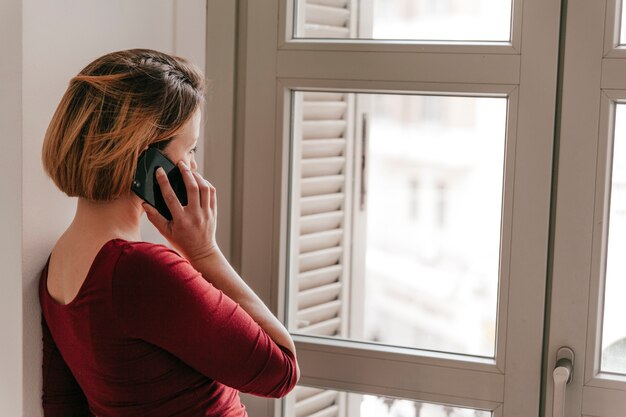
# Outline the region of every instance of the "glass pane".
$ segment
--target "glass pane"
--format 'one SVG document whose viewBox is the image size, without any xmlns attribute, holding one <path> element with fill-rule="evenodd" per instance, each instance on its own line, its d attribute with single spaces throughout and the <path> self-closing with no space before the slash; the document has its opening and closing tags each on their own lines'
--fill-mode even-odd
<svg viewBox="0 0 626 417">
<path fill-rule="evenodd" d="M 305 417 L 322 416 L 351 417 L 491 417 L 492 413 L 488 411 L 457 407 L 382 396 L 358 394 L 341 391 L 323 390 L 299 385 L 284 400 L 284 417 Z"/>
<path fill-rule="evenodd" d="M 507 98 L 306 92 L 294 95 L 291 181 L 289 330 L 294 333 L 338 338 L 494 358 L 495 346 L 501 215 Z M 360 181 L 364 162 L 365 182 Z M 364 142 L 363 129 L 368 133 Z"/>
<path fill-rule="evenodd" d="M 396 40 L 455 41 L 490 41 L 505 42 L 510 40 L 511 16 L 512 5 L 511 0 L 321 0 L 296 0 L 296 21 L 294 37 L 299 38 L 361 39 Z"/>
<path fill-rule="evenodd" d="M 626 305 L 623 301 L 623 295 L 626 290 L 626 258 L 623 254 L 626 248 L 626 105 L 616 105 L 614 137 L 613 160 L 609 217 L 608 243 L 606 265 L 605 298 L 602 343 L 603 354 L 601 364 L 602 371 L 626 374 L 626 330 L 623 319 L 626 315 Z"/>
</svg>

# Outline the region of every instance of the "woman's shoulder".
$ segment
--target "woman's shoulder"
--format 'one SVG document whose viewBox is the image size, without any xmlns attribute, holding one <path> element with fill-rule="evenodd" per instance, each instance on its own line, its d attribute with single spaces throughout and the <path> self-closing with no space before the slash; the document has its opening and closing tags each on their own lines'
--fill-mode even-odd
<svg viewBox="0 0 626 417">
<path fill-rule="evenodd" d="M 142 305 L 149 309 L 154 308 L 154 304 L 162 303 L 162 297 L 181 297 L 181 293 L 186 291 L 185 287 L 194 286 L 200 281 L 204 281 L 201 274 L 193 268 L 190 262 L 172 249 L 162 244 L 147 242 L 133 242 L 119 240 L 113 243 L 119 248 L 119 255 L 113 271 L 111 285 L 113 304 L 121 311 L 133 311 Z"/>
<path fill-rule="evenodd" d="M 167 254 L 174 255 L 178 257 L 181 257 L 177 251 L 163 244 L 144 241 L 130 241 L 120 238 L 115 238 L 110 241 L 115 245 L 125 254 L 136 256 L 151 256 Z"/>
<path fill-rule="evenodd" d="M 143 241 L 127 241 L 123 239 L 113 239 L 113 243 L 118 247 L 119 251 L 116 268 L 116 272 L 123 275 L 129 273 L 134 273 L 142 275 L 158 276 L 165 276 L 173 274 L 177 275 L 186 272 L 191 268 L 191 264 L 175 250 L 163 244 Z"/>
</svg>

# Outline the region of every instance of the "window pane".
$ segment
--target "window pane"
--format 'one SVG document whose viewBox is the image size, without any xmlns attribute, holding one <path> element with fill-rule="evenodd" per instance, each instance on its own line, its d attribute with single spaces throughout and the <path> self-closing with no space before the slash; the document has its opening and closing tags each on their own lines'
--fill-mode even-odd
<svg viewBox="0 0 626 417">
<path fill-rule="evenodd" d="M 626 112 L 626 106 L 621 104 L 616 106 L 610 204 L 609 213 L 609 225 L 606 267 L 605 295 L 602 346 L 603 352 L 601 364 L 602 371 L 626 374 L 626 329 L 623 318 L 626 317 L 626 305 L 623 301 L 623 295 L 626 290 L 626 258 L 623 254 L 626 249 Z"/>
<path fill-rule="evenodd" d="M 306 38 L 404 40 L 447 41 L 510 41 L 511 13 L 512 5 L 510 0 L 319 0 L 296 0 L 296 21 L 295 38 Z"/>
<path fill-rule="evenodd" d="M 486 357 L 495 357 L 495 346 L 501 215 L 507 99 L 503 98 L 307 92 L 294 94 L 291 180 L 289 329 L 293 333 L 331 337 Z"/>
<path fill-rule="evenodd" d="M 380 396 L 359 394 L 340 391 L 325 390 L 299 385 L 284 400 L 284 417 L 312 417 L 316 416 L 355 417 L 491 417 L 492 413 L 488 411 L 465 408 Z"/>
</svg>

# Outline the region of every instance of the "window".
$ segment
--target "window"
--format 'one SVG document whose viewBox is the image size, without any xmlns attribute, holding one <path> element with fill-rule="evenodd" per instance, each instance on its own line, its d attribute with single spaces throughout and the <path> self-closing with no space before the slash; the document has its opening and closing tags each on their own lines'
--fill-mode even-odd
<svg viewBox="0 0 626 417">
<path fill-rule="evenodd" d="M 511 32 L 511 16 L 512 2 L 502 0 L 478 0 L 472 1 L 452 0 L 296 0 L 296 25 L 294 34 L 296 38 L 331 38 L 376 39 L 446 41 L 509 41 Z"/>
<path fill-rule="evenodd" d="M 246 3 L 245 89 L 240 90 L 241 190 L 241 273 L 282 318 L 294 335 L 302 371 L 301 385 L 323 390 L 308 399 L 300 389 L 281 405 L 284 417 L 315 402 L 315 407 L 298 415 L 352 416 L 348 392 L 486 412 L 501 417 L 505 401 L 523 415 L 536 413 L 539 406 L 540 367 L 517 367 L 521 363 L 540 363 L 545 282 L 546 253 L 527 249 L 547 247 L 553 118 L 554 89 L 547 84 L 534 91 L 535 79 L 549 80 L 556 68 L 551 64 L 530 66 L 546 53 L 556 56 L 556 43 L 559 13 L 537 0 L 524 0 L 524 23 L 521 0 L 508 4 L 511 14 L 505 19 L 506 33 L 500 40 L 475 42 L 452 35 L 446 41 L 410 40 L 389 42 L 364 34 L 375 26 L 364 3 L 333 1 L 298 3 L 285 0 Z M 407 182 L 414 178 L 419 182 L 419 212 L 417 222 L 407 222 Z M 475 10 L 461 2 L 446 2 L 427 11 L 434 16 L 458 5 L 469 15 Z M 313 24 L 307 11 L 329 11 L 326 21 Z M 426 3 L 416 2 L 412 14 Z M 520 47 L 524 37 L 524 61 Z"/>
<path fill-rule="evenodd" d="M 505 98 L 318 92 L 293 92 L 291 185 L 289 204 L 292 208 L 289 227 L 292 232 L 288 256 L 290 267 L 289 330 L 297 334 L 324 336 L 494 358 L 495 349 L 499 253 L 507 102 Z M 409 222 L 405 215 L 405 184 L 411 181 L 423 183 L 423 216 L 419 223 Z M 417 112 L 408 119 L 403 106 L 413 109 L 437 108 L 437 112 Z M 461 123 L 457 121 L 469 117 L 454 114 L 469 110 L 474 119 Z M 363 276 L 352 273 L 354 267 L 365 272 Z"/>
<path fill-rule="evenodd" d="M 366 263 L 348 261 L 367 251 L 367 215 L 376 211 L 367 197 L 374 195 L 376 165 L 371 151 L 364 159 L 358 150 L 374 146 L 374 117 L 396 100 L 404 101 L 397 119 L 409 124 L 416 116 L 466 130 L 481 115 L 467 107 L 448 120 L 445 108 L 420 109 L 411 96 L 477 97 L 507 100 L 502 180 L 495 350 L 494 356 L 466 355 L 383 343 L 384 336 L 371 334 L 368 340 L 295 333 L 304 389 L 315 387 L 315 395 L 304 397 L 300 388 L 284 405 L 283 415 L 292 416 L 293 407 L 316 406 L 298 415 L 352 415 L 348 393 L 421 402 L 489 412 L 494 416 L 550 414 L 553 398 L 552 372 L 560 346 L 571 346 L 576 354 L 574 382 L 567 387 L 565 415 L 620 416 L 626 407 L 623 359 L 622 332 L 618 330 L 620 278 L 621 177 L 622 107 L 626 101 L 624 34 L 622 1 L 570 2 L 563 14 L 566 23 L 563 68 L 557 71 L 561 2 L 515 0 L 510 5 L 508 35 L 489 40 L 451 35 L 456 29 L 442 23 L 445 40 L 427 40 L 428 35 L 394 34 L 395 41 L 374 34 L 375 3 L 334 0 L 299 2 L 281 0 L 246 3 L 245 59 L 239 100 L 240 186 L 242 273 L 289 326 L 297 325 L 298 305 L 288 302 L 299 289 L 291 283 L 292 270 L 301 256 L 291 244 L 299 228 L 290 228 L 292 180 L 306 182 L 299 172 L 289 172 L 300 135 L 293 121 L 302 119 L 295 96 L 335 95 L 328 109 L 341 107 L 352 121 L 328 123 L 326 127 L 346 135 L 324 138 L 335 150 L 322 149 L 308 141 L 307 150 L 333 161 L 330 181 L 311 181 L 310 187 L 328 187 L 330 197 L 317 199 L 320 206 L 352 216 L 351 222 L 331 215 L 326 219 L 336 229 L 327 235 L 332 274 L 346 270 L 345 283 L 332 278 L 329 303 L 338 308 L 339 316 L 330 315 L 331 329 L 338 323 L 352 333 L 366 315 L 347 323 L 341 309 L 361 309 L 354 303 L 365 299 Z M 454 220 L 459 176 L 440 172 L 426 179 L 421 167 L 412 176 L 418 179 L 418 218 L 403 235 L 435 220 L 436 204 L 426 204 L 443 184 L 445 228 L 434 228 L 432 236 L 456 230 Z M 484 3 L 477 1 L 406 2 L 398 8 L 408 16 L 439 16 L 459 3 L 468 16 Z M 312 24 L 305 9 L 321 11 L 312 5 L 338 8 L 339 22 Z M 407 219 L 407 183 L 400 180 L 390 193 L 400 200 L 399 217 Z M 552 183 L 552 150 L 558 151 L 558 182 Z M 559 119 L 560 142 L 554 143 L 554 118 Z M 562 94 L 555 96 L 557 74 L 562 74 Z M 422 343 L 434 343 L 436 337 L 414 335 Z M 442 255 L 433 250 L 427 260 L 434 263 Z M 408 291 L 388 291 L 400 301 Z M 312 165 L 308 173 L 329 168 Z M 278 405 L 261 408 L 271 414 Z M 375 103 L 363 99 L 377 95 Z M 396 163 L 380 169 L 394 170 Z M 557 202 L 551 212 L 550 197 Z"/>
<path fill-rule="evenodd" d="M 612 157 L 611 181 L 608 236 L 607 249 L 605 294 L 602 335 L 602 347 L 601 370 L 609 373 L 626 374 L 626 333 L 622 319 L 626 314 L 625 304 L 623 302 L 623 295 L 626 291 L 626 281 L 623 277 L 626 272 L 626 265 L 623 254 L 626 250 L 623 231 L 626 226 L 626 147 L 624 141 L 626 137 L 626 110 L 623 104 L 616 104 L 615 109 L 615 121 Z"/>
</svg>

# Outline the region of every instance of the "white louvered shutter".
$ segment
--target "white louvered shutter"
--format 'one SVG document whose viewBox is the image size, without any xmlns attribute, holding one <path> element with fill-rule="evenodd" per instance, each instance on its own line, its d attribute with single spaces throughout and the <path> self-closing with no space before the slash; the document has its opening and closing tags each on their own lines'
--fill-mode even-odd
<svg viewBox="0 0 626 417">
<path fill-rule="evenodd" d="M 350 274 L 352 240 L 353 176 L 355 165 L 354 151 L 356 142 L 356 107 L 354 94 L 322 92 L 301 92 L 294 94 L 292 142 L 290 266 L 290 308 L 288 321 L 290 331 L 299 334 L 348 338 L 353 323 L 350 316 Z M 362 6 L 358 0 L 297 0 L 297 38 L 353 38 L 364 28 L 371 34 L 371 19 L 358 23 L 356 8 Z M 297 386 L 285 401 L 285 417 L 347 417 L 352 407 L 345 393 L 302 386 Z M 371 0 L 361 0 L 367 2 L 367 9 L 371 11 Z"/>
<path fill-rule="evenodd" d="M 349 337 L 349 296 L 352 194 L 352 175 L 354 167 L 353 149 L 354 145 L 354 96 L 345 93 L 299 92 L 294 95 L 294 113 L 292 177 L 291 196 L 290 287 L 291 307 L 288 321 L 291 332 L 308 335 Z M 287 416 L 310 417 L 333 416 L 345 416 L 345 394 L 333 391 L 319 390 L 297 386 L 287 402 Z"/>
<path fill-rule="evenodd" d="M 293 148 L 294 152 L 292 187 L 292 217 L 291 268 L 294 299 L 290 324 L 292 331 L 303 334 L 348 337 L 348 294 L 350 233 L 352 172 L 353 168 L 353 98 L 350 94 L 304 92 L 295 94 L 298 121 L 300 126 L 294 128 Z"/>
</svg>

